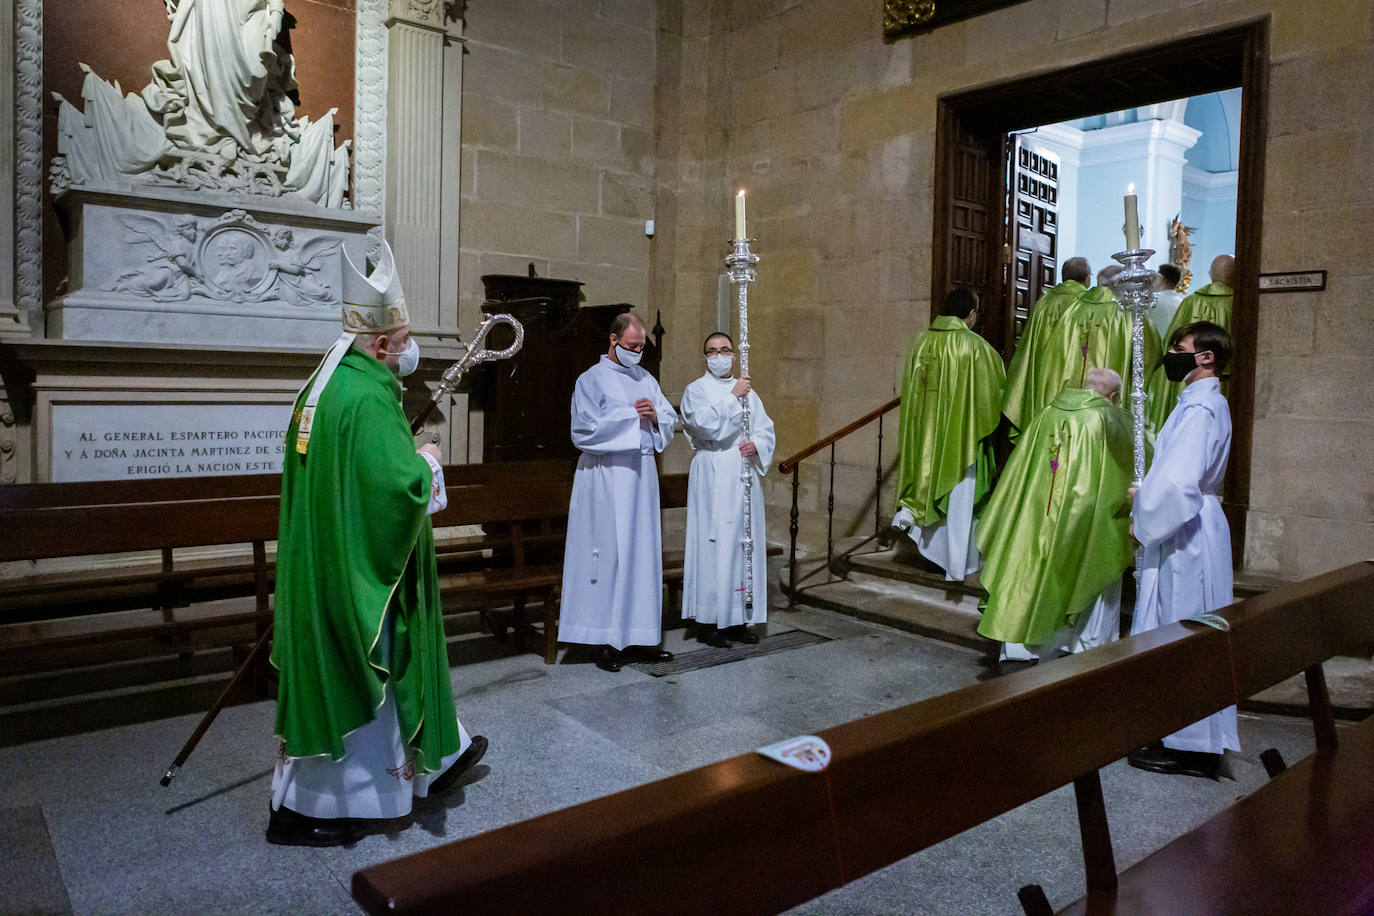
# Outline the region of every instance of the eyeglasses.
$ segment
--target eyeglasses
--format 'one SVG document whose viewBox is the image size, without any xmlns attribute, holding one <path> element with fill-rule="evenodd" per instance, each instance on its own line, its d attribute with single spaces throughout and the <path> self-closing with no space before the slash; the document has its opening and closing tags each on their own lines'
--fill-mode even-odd
<svg viewBox="0 0 1374 916">
<path fill-rule="evenodd" d="M 705 350 L 705 356 L 726 355 L 733 355 L 734 351 L 731 347 L 725 347 L 721 348 L 712 348 Z"/>
</svg>

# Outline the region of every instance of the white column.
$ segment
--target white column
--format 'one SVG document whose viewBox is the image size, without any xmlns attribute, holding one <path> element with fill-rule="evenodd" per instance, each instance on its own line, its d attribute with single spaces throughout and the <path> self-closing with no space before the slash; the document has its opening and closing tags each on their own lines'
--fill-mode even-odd
<svg viewBox="0 0 1374 916">
<path fill-rule="evenodd" d="M 440 325 L 440 292 L 442 225 L 442 182 L 444 159 L 445 30 L 443 5 L 416 0 L 393 0 L 388 27 L 386 178 L 385 226 L 402 280 L 414 332 L 435 334 Z"/>
</svg>

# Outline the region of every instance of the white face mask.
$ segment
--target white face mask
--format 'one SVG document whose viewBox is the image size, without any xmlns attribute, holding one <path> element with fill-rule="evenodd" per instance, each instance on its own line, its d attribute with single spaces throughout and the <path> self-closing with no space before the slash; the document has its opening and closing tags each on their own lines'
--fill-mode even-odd
<svg viewBox="0 0 1374 916">
<path fill-rule="evenodd" d="M 721 378 L 727 377 L 730 373 L 733 367 L 733 356 L 726 354 L 716 354 L 706 357 L 708 369 L 712 375 Z"/>
<path fill-rule="evenodd" d="M 403 378 L 413 373 L 418 368 L 419 350 L 417 342 L 413 337 L 408 337 L 405 348 L 399 355 L 397 367 L 394 371 L 397 376 Z"/>
<path fill-rule="evenodd" d="M 615 348 L 618 362 L 623 366 L 630 367 L 638 365 L 642 358 L 642 352 L 631 351 L 617 344 Z"/>
</svg>

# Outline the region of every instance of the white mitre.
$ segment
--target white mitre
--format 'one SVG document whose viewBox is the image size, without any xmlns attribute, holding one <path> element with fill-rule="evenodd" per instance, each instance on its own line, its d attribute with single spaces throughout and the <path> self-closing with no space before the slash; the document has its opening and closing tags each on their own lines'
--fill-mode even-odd
<svg viewBox="0 0 1374 916">
<path fill-rule="evenodd" d="M 343 334 L 328 352 L 311 380 L 307 382 L 310 392 L 302 408 L 297 431 L 296 451 L 303 455 L 307 453 L 315 409 L 327 383 L 358 334 L 375 334 L 393 331 L 409 325 L 409 319 L 394 258 L 388 243 L 382 240 L 380 259 L 370 274 L 358 269 L 353 262 L 346 247 L 342 247 L 342 312 Z"/>
<path fill-rule="evenodd" d="M 389 246 L 383 239 L 380 258 L 370 275 L 355 266 L 346 248 L 343 248 L 342 295 L 342 321 L 345 334 L 350 335 L 385 332 L 409 325 L 409 319 L 393 255 Z"/>
</svg>

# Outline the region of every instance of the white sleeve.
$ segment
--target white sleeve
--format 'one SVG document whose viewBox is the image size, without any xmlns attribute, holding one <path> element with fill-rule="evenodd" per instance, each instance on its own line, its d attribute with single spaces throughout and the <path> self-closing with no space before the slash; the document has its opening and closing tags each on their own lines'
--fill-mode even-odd
<svg viewBox="0 0 1374 916">
<path fill-rule="evenodd" d="M 695 439 L 718 441 L 727 441 L 738 433 L 741 425 L 743 412 L 738 399 L 732 395 L 711 402 L 700 385 L 688 385 L 682 400 L 682 420 L 687 433 Z"/>
<path fill-rule="evenodd" d="M 438 460 L 428 453 L 421 453 L 430 466 L 432 473 L 432 478 L 429 503 L 427 513 L 432 515 L 446 508 L 447 504 L 446 490 L 442 466 Z"/>
<path fill-rule="evenodd" d="M 1136 494 L 1132 511 L 1135 537 L 1146 546 L 1156 545 L 1167 539 L 1202 510 L 1203 497 L 1200 487 L 1208 462 L 1211 415 L 1204 407 L 1189 406 L 1179 408 L 1185 412 L 1171 432 L 1167 450 L 1156 450 L 1153 462 Z"/>
<path fill-rule="evenodd" d="M 660 389 L 655 385 L 654 401 L 657 418 L 657 423 L 652 430 L 654 447 L 657 452 L 663 452 L 673 437 L 678 420 L 678 416 L 671 404 L 663 395 Z"/>
<path fill-rule="evenodd" d="M 577 381 L 571 404 L 571 440 L 575 447 L 584 452 L 592 454 L 608 454 L 618 452 L 638 452 L 640 447 L 640 417 L 633 405 L 609 404 L 600 386 L 590 374 L 584 374 Z"/>
<path fill-rule="evenodd" d="M 758 453 L 754 461 L 761 476 L 766 475 L 767 470 L 773 459 L 776 445 L 775 430 L 773 422 L 766 412 L 757 394 L 751 391 L 751 436 Z"/>
</svg>

